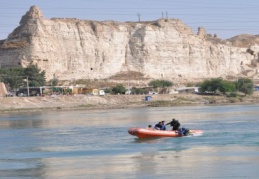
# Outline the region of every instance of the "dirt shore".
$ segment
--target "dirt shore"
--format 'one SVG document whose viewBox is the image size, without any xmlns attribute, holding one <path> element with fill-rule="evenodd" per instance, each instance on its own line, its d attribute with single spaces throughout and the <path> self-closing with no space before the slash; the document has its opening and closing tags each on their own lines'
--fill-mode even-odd
<svg viewBox="0 0 259 179">
<path fill-rule="evenodd" d="M 82 95 L 68 96 L 58 95 L 39 97 L 0 97 L 0 112 L 22 111 L 57 110 L 73 110 L 88 109 L 123 108 L 146 107 L 173 106 L 188 105 L 197 105 L 234 104 L 246 104 L 259 103 L 259 93 L 255 92 L 254 94 L 250 96 L 236 97 L 234 98 L 222 96 L 208 96 L 192 94 L 166 94 L 152 95 L 150 101 L 145 101 L 145 95 L 117 95 L 95 96 Z"/>
</svg>

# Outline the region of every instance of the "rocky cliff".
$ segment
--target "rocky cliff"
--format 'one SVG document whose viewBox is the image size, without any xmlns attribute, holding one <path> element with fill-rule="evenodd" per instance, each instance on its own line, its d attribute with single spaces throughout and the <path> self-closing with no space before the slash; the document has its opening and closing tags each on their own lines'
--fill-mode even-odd
<svg viewBox="0 0 259 179">
<path fill-rule="evenodd" d="M 160 19 L 156 21 L 148 22 L 123 22 L 106 21 L 100 22 L 87 20 L 71 19 L 60 19 L 55 18 L 49 19 L 45 19 L 38 7 L 34 6 L 22 17 L 19 26 L 10 34 L 6 40 L 0 41 L 0 61 L 1 67 L 14 66 L 20 65 L 25 66 L 31 62 L 36 63 L 41 69 L 46 71 L 47 79 L 52 79 L 54 74 L 59 80 L 80 79 L 103 79 L 108 78 L 116 74 L 129 71 L 140 72 L 147 78 L 164 79 L 175 81 L 197 81 L 205 78 L 218 77 L 228 78 L 229 77 L 245 76 L 251 78 L 259 78 L 258 63 L 259 65 L 258 55 L 259 49 L 256 42 L 252 44 L 240 45 L 236 39 L 226 40 L 221 40 L 206 34 L 205 29 L 199 28 L 198 34 L 194 34 L 191 29 L 179 20 L 173 19 Z"/>
</svg>

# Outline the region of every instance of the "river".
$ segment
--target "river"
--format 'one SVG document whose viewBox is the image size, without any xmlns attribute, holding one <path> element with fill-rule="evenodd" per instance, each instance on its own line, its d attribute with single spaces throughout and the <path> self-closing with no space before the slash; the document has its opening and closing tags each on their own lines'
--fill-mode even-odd
<svg viewBox="0 0 259 179">
<path fill-rule="evenodd" d="M 78 178 L 155 178 L 159 177 L 166 178 L 257 178 L 259 174 L 259 104 L 253 105 L 198 106 L 119 109 L 99 110 L 61 111 L 8 113 L 0 114 L 0 178 L 15 178 L 19 179 L 38 178 L 65 178 L 69 179 Z M 168 122 L 173 118 L 179 119 L 182 127 L 193 129 L 200 129 L 204 131 L 203 136 L 175 138 L 164 138 L 148 140 L 139 140 L 127 133 L 127 129 L 131 127 L 144 127 L 162 120 Z"/>
</svg>

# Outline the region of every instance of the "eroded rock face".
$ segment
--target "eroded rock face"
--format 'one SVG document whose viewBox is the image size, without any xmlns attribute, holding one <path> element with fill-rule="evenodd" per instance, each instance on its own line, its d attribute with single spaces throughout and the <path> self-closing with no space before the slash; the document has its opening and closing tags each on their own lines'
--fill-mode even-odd
<svg viewBox="0 0 259 179">
<path fill-rule="evenodd" d="M 20 65 L 25 66 L 31 62 L 36 63 L 41 69 L 46 71 L 47 79 L 51 79 L 54 76 L 61 80 L 78 79 L 99 79 L 108 78 L 117 73 L 128 71 L 134 71 L 143 73 L 146 77 L 160 79 L 160 78 L 177 81 L 194 81 L 206 78 L 236 76 L 242 75 L 243 71 L 250 70 L 249 77 L 258 78 L 258 68 L 256 64 L 258 63 L 258 49 L 253 46 L 249 47 L 234 47 L 231 42 L 214 41 L 212 36 L 208 41 L 205 29 L 201 28 L 198 35 L 194 34 L 191 29 L 179 20 L 171 19 L 161 19 L 151 22 L 129 22 L 125 23 L 110 21 L 101 22 L 75 19 L 45 19 L 38 7 L 33 6 L 22 18 L 19 26 L 9 35 L 8 39 L 0 43 L 0 62 L 2 67 L 7 66 L 16 66 Z M 253 50 L 253 53 L 247 49 Z"/>
</svg>

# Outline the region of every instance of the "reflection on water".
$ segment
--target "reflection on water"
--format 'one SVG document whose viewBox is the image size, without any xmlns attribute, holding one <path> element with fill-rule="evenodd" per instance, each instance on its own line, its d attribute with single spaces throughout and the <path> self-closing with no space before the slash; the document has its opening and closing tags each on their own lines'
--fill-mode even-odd
<svg viewBox="0 0 259 179">
<path fill-rule="evenodd" d="M 255 178 L 259 173 L 257 169 L 259 165 L 259 136 L 258 105 L 237 106 L 186 107 L 129 109 L 113 110 L 97 110 L 89 111 L 53 112 L 18 114 L 0 114 L 0 148 L 1 152 L 0 159 L 0 178 L 121 178 L 155 178 L 159 177 L 166 178 L 176 177 L 185 178 Z M 183 127 L 194 129 L 200 129 L 205 131 L 203 136 L 194 137 L 147 139 L 138 139 L 128 134 L 127 129 L 131 127 L 145 127 L 149 124 L 153 124 L 162 119 L 169 121 L 173 117 L 179 119 Z"/>
<path fill-rule="evenodd" d="M 134 141 L 136 143 L 157 143 L 162 142 L 160 141 L 166 139 L 164 138 L 158 138 L 154 137 L 152 138 L 143 138 L 145 139 L 134 138 L 133 142 Z"/>
</svg>

